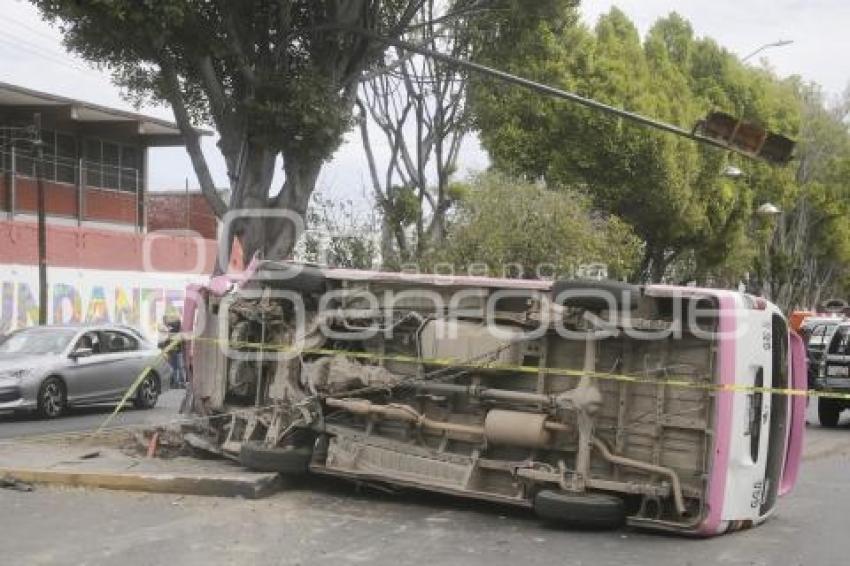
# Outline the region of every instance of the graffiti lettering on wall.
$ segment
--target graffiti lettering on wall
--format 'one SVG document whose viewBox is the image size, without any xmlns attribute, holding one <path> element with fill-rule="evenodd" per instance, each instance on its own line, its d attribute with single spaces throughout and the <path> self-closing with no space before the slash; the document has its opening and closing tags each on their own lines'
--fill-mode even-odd
<svg viewBox="0 0 850 566">
<path fill-rule="evenodd" d="M 198 276 L 187 275 L 52 268 L 48 270 L 48 323 L 53 324 L 107 323 L 125 324 L 137 328 L 150 338 L 155 338 L 158 326 L 164 314 L 182 309 L 185 288 L 188 283 L 198 282 Z M 30 266 L 7 266 L 0 266 L 0 334 L 38 323 L 38 269 Z"/>
</svg>

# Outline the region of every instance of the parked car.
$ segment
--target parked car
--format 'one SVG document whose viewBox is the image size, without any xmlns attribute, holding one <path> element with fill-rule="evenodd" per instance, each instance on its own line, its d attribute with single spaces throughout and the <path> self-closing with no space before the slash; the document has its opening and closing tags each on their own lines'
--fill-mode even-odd
<svg viewBox="0 0 850 566">
<path fill-rule="evenodd" d="M 99 325 L 95 326 L 44 326 L 21 329 L 0 340 L 0 411 L 36 411 L 45 418 L 57 418 L 70 406 L 119 401 L 144 370 L 151 365 L 151 370 L 139 385 L 132 401 L 135 407 L 142 409 L 154 408 L 163 386 L 169 383 L 170 369 L 157 348 L 134 329 L 118 325 Z"/>
<path fill-rule="evenodd" d="M 819 363 L 817 376 L 814 381 L 813 388 L 821 392 L 838 394 L 834 397 L 819 397 L 818 402 L 818 414 L 820 423 L 826 427 L 834 427 L 838 424 L 841 412 L 845 409 L 850 407 L 850 399 L 840 398 L 844 395 L 850 396 L 850 322 L 842 322 L 835 329 L 827 347 Z"/>
<path fill-rule="evenodd" d="M 823 354 L 832 337 L 832 336 L 839 324 L 845 320 L 843 317 L 835 316 L 829 317 L 810 317 L 805 320 L 800 328 L 800 332 L 806 343 L 809 381 L 810 385 L 817 376 Z"/>
<path fill-rule="evenodd" d="M 434 491 L 531 508 L 544 519 L 584 527 L 613 527 L 622 525 L 705 536 L 751 527 L 767 519 L 796 482 L 804 433 L 805 397 L 785 395 L 787 388 L 806 389 L 805 348 L 777 307 L 763 299 L 737 292 L 658 285 L 639 287 L 611 281 L 539 281 L 326 269 L 285 262 L 254 262 L 238 281 L 225 276 L 187 294 L 184 330 L 196 336 L 191 346 L 193 408 L 208 418 L 191 425 L 186 437 L 192 445 L 232 458 L 248 468 L 287 474 L 312 473 Z"/>
</svg>

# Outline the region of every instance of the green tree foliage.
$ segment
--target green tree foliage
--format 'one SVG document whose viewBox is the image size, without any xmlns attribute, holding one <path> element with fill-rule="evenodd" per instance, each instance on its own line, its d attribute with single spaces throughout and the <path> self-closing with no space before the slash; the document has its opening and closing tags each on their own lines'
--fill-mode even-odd
<svg viewBox="0 0 850 566">
<path fill-rule="evenodd" d="M 378 232 L 378 218 L 359 209 L 353 200 L 339 200 L 326 197 L 318 193 L 314 193 L 308 213 L 308 224 L 310 228 L 304 235 L 296 249 L 302 260 L 332 267 L 359 269 L 372 269 L 378 261 L 379 248 L 376 236 Z"/>
<path fill-rule="evenodd" d="M 799 82 L 797 86 L 798 96 L 802 103 L 803 124 L 800 135 L 796 173 L 798 189 L 795 200 L 787 206 L 772 239 L 768 265 L 759 265 L 760 271 L 769 281 L 773 297 L 781 304 L 792 306 L 812 306 L 827 298 L 846 298 L 850 292 L 850 128 L 847 123 L 850 116 L 850 90 L 838 101 L 830 103 L 817 85 Z"/>
<path fill-rule="evenodd" d="M 487 174 L 475 178 L 465 189 L 457 209 L 448 226 L 446 244 L 429 258 L 430 264 L 448 263 L 457 271 L 485 271 L 490 275 L 528 278 L 575 275 L 584 264 L 605 264 L 611 277 L 628 277 L 639 253 L 639 241 L 625 224 L 616 218 L 592 212 L 590 200 L 583 195 L 570 191 L 551 191 L 535 184 L 514 180 L 499 174 Z"/>
<path fill-rule="evenodd" d="M 202 189 L 219 217 L 228 209 L 217 193 L 191 121 L 212 124 L 220 135 L 219 147 L 226 162 L 232 190 L 230 208 L 278 209 L 304 216 L 323 162 L 330 157 L 351 125 L 352 110 L 361 74 L 383 54 L 383 47 L 348 29 L 358 28 L 392 37 L 402 35 L 421 6 L 421 0 L 151 0 L 142 2 L 134 0 L 32 0 L 46 20 L 60 24 L 67 48 L 87 60 L 106 66 L 133 99 L 167 101 L 183 134 Z M 267 218 L 245 217 L 232 227 L 248 257 L 259 251 L 269 258 L 286 257 L 295 243 L 295 223 L 270 214 Z M 277 158 L 282 157 L 285 180 L 279 191 L 270 190 Z"/>
<path fill-rule="evenodd" d="M 645 244 L 638 279 L 659 281 L 673 261 L 688 256 L 686 278 L 702 276 L 725 265 L 728 258 L 738 258 L 742 266 L 753 259 L 745 252 L 753 207 L 765 200 L 781 203 L 793 200 L 793 173 L 757 164 L 738 165 L 746 170 L 747 183 L 736 182 L 723 175 L 728 163 L 725 153 L 572 104 L 546 99 L 484 79 L 474 82 L 470 102 L 485 146 L 498 169 L 532 179 L 544 179 L 549 187 L 575 187 L 590 195 L 595 206 L 627 221 Z M 695 38 L 689 24 L 675 13 L 657 22 L 643 42 L 633 24 L 617 8 L 602 16 L 592 31 L 578 22 L 573 5 L 563 5 L 559 16 L 515 35 L 509 46 L 482 41 L 476 53 L 480 61 L 620 107 L 688 128 L 715 108 L 793 136 L 800 123 L 793 88 L 775 79 L 770 72 L 746 67 L 711 40 Z"/>
</svg>

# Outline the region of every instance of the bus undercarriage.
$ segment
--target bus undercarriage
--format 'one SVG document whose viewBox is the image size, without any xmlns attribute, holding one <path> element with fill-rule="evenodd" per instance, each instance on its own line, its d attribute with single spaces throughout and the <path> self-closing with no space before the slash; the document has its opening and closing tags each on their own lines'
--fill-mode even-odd
<svg viewBox="0 0 850 566">
<path fill-rule="evenodd" d="M 373 274 L 368 277 L 340 270 L 331 274 L 293 264 L 265 263 L 238 288 L 219 294 L 204 292 L 198 312 L 192 354 L 194 412 L 203 415 L 191 438 L 251 468 L 289 473 L 309 472 L 430 490 L 534 508 L 544 518 L 591 526 L 633 525 L 691 533 L 706 514 L 706 495 L 713 448 L 714 385 L 717 381 L 716 305 L 711 297 L 669 295 L 614 283 L 595 283 L 591 293 L 578 292 L 576 282 L 546 283 Z"/>
</svg>

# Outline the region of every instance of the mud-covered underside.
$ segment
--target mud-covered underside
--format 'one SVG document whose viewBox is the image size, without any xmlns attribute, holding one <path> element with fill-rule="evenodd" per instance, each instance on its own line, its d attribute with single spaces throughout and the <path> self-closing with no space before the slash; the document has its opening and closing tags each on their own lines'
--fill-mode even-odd
<svg viewBox="0 0 850 566">
<path fill-rule="evenodd" d="M 259 276 L 236 292 L 207 299 L 202 336 L 193 345 L 195 411 L 211 417 L 200 431 L 225 454 L 237 458 L 246 442 L 274 448 L 309 447 L 311 471 L 364 480 L 437 490 L 465 496 L 531 506 L 539 492 L 614 494 L 621 499 L 631 523 L 685 530 L 703 517 L 706 482 L 710 465 L 713 396 L 709 391 L 716 378 L 716 345 L 710 336 L 717 323 L 710 299 L 618 294 L 611 306 L 574 298 L 559 302 L 552 289 L 518 290 L 387 280 L 338 280 L 315 276 L 281 280 Z M 698 324 L 682 324 L 688 313 Z"/>
</svg>

